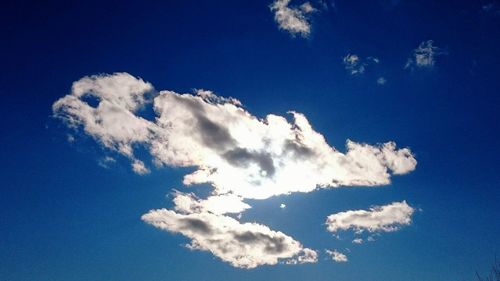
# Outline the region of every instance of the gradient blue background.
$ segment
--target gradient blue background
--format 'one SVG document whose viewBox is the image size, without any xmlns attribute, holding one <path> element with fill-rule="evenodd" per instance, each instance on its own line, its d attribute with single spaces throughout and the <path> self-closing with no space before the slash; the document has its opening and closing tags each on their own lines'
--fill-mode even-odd
<svg viewBox="0 0 500 281">
<path fill-rule="evenodd" d="M 0 10 L 0 93 L 1 97 L 0 172 L 0 280 L 10 281 L 137 280 L 296 280 L 416 281 L 473 280 L 475 270 L 485 272 L 500 250 L 500 219 L 499 163 L 500 13 L 482 11 L 488 1 L 372 1 L 339 1 L 334 6 L 314 16 L 312 33 L 309 39 L 294 38 L 278 28 L 265 1 L 5 1 Z M 418 161 L 417 170 L 407 175 L 394 177 L 392 185 L 376 188 L 345 188 L 293 195 L 252 202 L 253 208 L 243 215 L 245 221 L 256 221 L 287 233 L 307 246 L 319 249 L 335 248 L 348 253 L 349 263 L 339 264 L 326 260 L 323 252 L 318 264 L 295 266 L 264 266 L 250 271 L 233 268 L 206 252 L 190 251 L 179 245 L 188 242 L 185 238 L 160 231 L 142 222 L 139 216 L 151 209 L 170 206 L 170 200 L 164 196 L 174 187 L 182 189 L 183 169 L 162 169 L 145 176 L 134 175 L 123 158 L 109 169 L 101 168 L 96 162 L 107 154 L 91 139 L 80 133 L 74 143 L 68 143 L 66 126 L 51 118 L 51 103 L 69 92 L 72 82 L 86 75 L 125 71 L 151 82 L 156 88 L 187 92 L 195 88 L 211 89 L 220 95 L 239 98 L 250 112 L 260 117 L 270 113 L 284 115 L 288 109 L 302 112 L 333 146 L 343 150 L 346 138 L 371 144 L 393 140 L 412 149 Z M 329 213 L 405 200 L 422 211 L 415 213 L 412 225 L 394 233 L 383 234 L 373 243 L 354 245 L 347 239 L 338 241 L 325 231 L 324 220 Z M 438 57 L 436 67 L 429 70 L 402 70 L 406 60 L 419 43 L 431 39 L 448 54 Z M 353 77 L 346 72 L 341 62 L 347 53 L 379 57 L 381 64 L 367 68 L 365 75 Z M 377 76 L 384 76 L 389 81 L 382 87 L 375 83 Z M 283 211 L 278 207 L 283 201 L 288 206 Z"/>
</svg>

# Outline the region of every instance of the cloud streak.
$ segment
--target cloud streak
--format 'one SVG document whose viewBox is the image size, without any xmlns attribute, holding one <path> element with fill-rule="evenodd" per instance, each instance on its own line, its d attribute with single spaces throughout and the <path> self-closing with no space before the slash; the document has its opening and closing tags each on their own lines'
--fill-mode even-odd
<svg viewBox="0 0 500 281">
<path fill-rule="evenodd" d="M 235 267 L 244 268 L 254 268 L 261 265 L 275 265 L 280 261 L 291 264 L 317 262 L 317 253 L 311 249 L 305 248 L 297 241 L 281 232 L 272 230 L 263 225 L 255 223 L 241 223 L 231 217 L 212 214 L 207 212 L 184 214 L 165 209 L 153 210 L 142 216 L 142 220 L 160 229 L 175 233 L 180 233 L 192 240 L 186 247 L 195 250 L 208 251 L 219 258 Z"/>
<path fill-rule="evenodd" d="M 382 206 L 376 206 L 372 207 L 368 210 L 351 210 L 334 214 L 328 216 L 326 222 L 327 230 L 334 233 L 343 230 L 353 230 L 356 232 L 360 233 L 364 231 L 373 232 L 391 232 L 399 230 L 403 226 L 411 224 L 411 219 L 414 209 L 408 205 L 406 201 L 394 202 L 390 204 Z"/>
</svg>

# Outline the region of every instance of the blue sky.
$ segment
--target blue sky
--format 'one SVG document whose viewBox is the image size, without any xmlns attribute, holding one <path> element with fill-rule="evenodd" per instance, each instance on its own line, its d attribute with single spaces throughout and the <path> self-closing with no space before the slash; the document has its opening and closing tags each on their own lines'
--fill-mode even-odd
<svg viewBox="0 0 500 281">
<path fill-rule="evenodd" d="M 312 10 L 294 0 L 279 11 L 298 19 L 294 28 L 275 17 L 279 9 L 271 9 L 272 1 L 209 1 L 117 2 L 11 2 L 1 9 L 0 93 L 3 99 L 1 144 L 2 168 L 0 227 L 0 280 L 213 280 L 222 277 L 229 280 L 473 280 L 475 271 L 485 272 L 500 250 L 498 136 L 500 41 L 500 2 L 491 1 L 309 1 Z M 103 79 L 155 87 L 144 91 L 156 98 L 164 90 L 191 94 L 183 97 L 204 108 L 203 114 L 175 104 L 176 94 L 163 93 L 170 101 L 157 106 L 170 109 L 156 117 L 167 121 L 181 108 L 180 116 L 204 117 L 220 127 L 189 127 L 191 119 L 176 123 L 174 133 L 162 136 L 150 101 L 132 116 L 144 118 L 155 133 L 133 143 L 134 156 L 115 149 L 122 132 L 103 125 L 104 131 L 86 131 L 82 111 L 68 113 L 67 106 L 53 112 L 53 104 L 67 95 L 76 96 L 72 83 L 93 75 L 83 86 L 100 97 L 79 100 L 93 104 L 103 100 L 123 106 L 109 95 L 127 96 L 131 91 L 96 88 Z M 193 251 L 184 246 L 194 240 L 203 242 L 208 233 L 190 231 L 180 218 L 198 218 L 215 233 L 217 224 L 230 221 L 236 232 L 242 230 L 288 241 L 283 250 L 271 252 L 285 257 L 277 260 L 268 252 L 242 252 L 264 263 L 248 270 L 231 264 L 231 257 L 202 245 Z M 284 177 L 262 193 L 246 193 L 242 186 L 251 181 L 245 176 L 227 176 L 198 185 L 186 186 L 182 179 L 203 164 L 218 171 L 245 172 L 255 166 L 270 173 L 265 161 L 270 154 L 275 173 L 255 176 L 262 181 Z M 246 119 L 219 119 L 236 107 L 256 117 L 255 128 L 266 128 L 262 120 L 269 114 L 286 117 L 288 124 L 296 124 L 289 110 L 304 114 L 314 131 L 323 136 L 328 145 L 309 142 L 315 135 L 295 127 L 285 130 L 283 124 L 263 133 L 245 125 Z M 229 188 L 231 194 L 252 208 L 233 213 L 215 213 L 204 202 L 216 186 Z M 304 158 L 272 152 L 265 144 L 283 142 L 282 136 L 269 136 L 280 128 L 298 138 L 292 143 L 315 153 Z M 301 191 L 284 194 L 292 188 L 284 179 L 303 180 L 300 172 L 287 174 L 283 168 L 293 162 L 309 173 L 313 188 L 323 178 L 343 183 L 339 187 L 308 189 L 307 185 L 292 186 Z M 167 158 L 150 150 L 165 141 L 179 143 L 173 150 L 185 152 L 193 167 L 180 167 L 178 157 Z M 345 230 L 327 231 L 327 216 L 337 218 L 349 211 L 371 216 L 362 224 L 358 219 L 345 220 Z M 347 140 L 371 148 L 337 167 L 323 170 L 318 163 L 333 163 L 347 154 Z M 181 195 L 199 205 L 197 210 L 183 209 L 173 201 Z M 304 255 L 304 248 L 315 252 L 317 256 L 302 264 L 284 264 Z M 228 145 L 246 149 L 246 158 L 236 159 L 226 150 Z M 130 169 L 135 160 L 143 161 L 149 172 L 144 174 Z M 325 250 L 343 253 L 349 261 L 336 263 Z M 155 227 L 156 220 L 170 222 L 170 233 Z M 341 176 L 357 164 L 364 168 L 354 176 Z M 402 202 L 396 215 L 382 207 Z M 231 136 L 230 140 L 214 142 L 221 130 Z M 155 218 L 142 216 L 164 207 L 169 213 L 155 213 Z M 387 142 L 396 142 L 397 148 L 382 150 Z M 392 153 L 407 148 L 412 153 L 396 156 Z M 241 106 L 220 97 L 233 97 L 241 102 Z M 68 120 L 77 120 L 77 129 L 69 128 Z M 238 137 L 243 129 L 252 132 L 249 137 Z M 203 97 L 195 88 L 213 91 Z M 135 133 L 126 137 L 124 143 L 142 135 Z M 243 239 L 227 241 L 241 247 Z M 335 147 L 340 155 L 327 151 L 328 146 Z M 155 159 L 165 164 L 161 168 L 152 164 Z M 195 149 L 183 150 L 191 140 Z M 132 123 L 118 119 L 127 129 Z M 376 162 L 361 159 L 375 155 Z M 106 148 L 105 135 L 113 139 Z M 362 244 L 352 243 L 355 238 L 364 239 Z M 186 129 L 193 134 L 176 134 Z M 202 150 L 207 154 L 190 154 Z"/>
</svg>

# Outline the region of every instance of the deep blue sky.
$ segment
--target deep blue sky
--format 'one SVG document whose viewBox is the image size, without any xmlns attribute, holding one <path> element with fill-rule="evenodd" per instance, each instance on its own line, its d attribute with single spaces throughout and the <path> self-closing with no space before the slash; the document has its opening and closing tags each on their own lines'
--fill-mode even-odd
<svg viewBox="0 0 500 281">
<path fill-rule="evenodd" d="M 3 4 L 0 10 L 0 43 L 1 145 L 0 280 L 12 281 L 29 280 L 222 280 L 293 280 L 355 280 L 414 281 L 473 280 L 475 269 L 484 273 L 496 254 L 500 254 L 499 125 L 500 53 L 500 3 L 485 1 L 339 1 L 334 6 L 313 16 L 310 38 L 293 37 L 278 28 L 268 7 L 271 1 L 81 1 L 13 1 Z M 248 110 L 259 117 L 272 113 L 283 115 L 288 110 L 302 111 L 333 146 L 343 150 L 346 138 L 371 144 L 393 140 L 412 149 L 418 161 L 417 169 L 408 175 L 394 177 L 392 185 L 376 188 L 345 188 L 293 195 L 256 202 L 246 217 L 287 233 L 305 244 L 325 248 L 350 249 L 348 264 L 338 264 L 321 258 L 318 264 L 291 266 L 265 266 L 252 270 L 232 268 L 206 252 L 189 251 L 179 245 L 188 241 L 180 235 L 172 235 L 153 228 L 139 219 L 149 209 L 167 207 L 172 203 L 164 197 L 172 187 L 180 188 L 184 169 L 164 168 L 145 176 L 134 175 L 123 158 L 109 170 L 96 163 L 106 153 L 92 139 L 81 134 L 76 142 L 68 143 L 66 126 L 51 117 L 51 104 L 70 91 L 71 83 L 84 75 L 125 71 L 151 82 L 156 88 L 187 92 L 195 88 L 210 89 L 223 96 L 232 96 L 241 100 Z M 327 214 L 405 200 L 421 210 L 414 215 L 413 224 L 397 232 L 384 234 L 373 243 L 358 245 L 334 239 L 322 224 Z M 446 52 L 432 69 L 403 70 L 406 60 L 420 43 L 429 39 Z M 348 53 L 379 58 L 381 63 L 367 68 L 364 75 L 350 76 L 341 60 Z M 378 76 L 384 76 L 388 82 L 381 87 L 374 82 Z M 494 3 L 493 11 L 483 11 L 483 5 Z M 277 208 L 282 201 L 288 205 L 284 211 Z"/>
</svg>

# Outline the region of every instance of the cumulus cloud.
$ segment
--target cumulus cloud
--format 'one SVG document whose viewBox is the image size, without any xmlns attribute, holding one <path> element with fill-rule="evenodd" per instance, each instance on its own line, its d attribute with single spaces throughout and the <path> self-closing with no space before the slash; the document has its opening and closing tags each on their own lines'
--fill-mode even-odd
<svg viewBox="0 0 500 281">
<path fill-rule="evenodd" d="M 148 150 L 157 166 L 197 167 L 196 171 L 185 176 L 183 182 L 187 185 L 209 183 L 214 187 L 214 195 L 231 194 L 244 198 L 264 199 L 277 195 L 295 192 L 310 192 L 317 188 L 345 186 L 375 186 L 389 184 L 391 174 L 404 174 L 414 170 L 417 162 L 408 148 L 397 149 L 394 141 L 378 145 L 370 145 L 347 140 L 347 151 L 343 153 L 329 145 L 321 134 L 315 131 L 305 116 L 296 112 L 290 112 L 293 119 L 289 121 L 284 117 L 271 114 L 262 119 L 257 118 L 242 108 L 237 100 L 218 97 L 214 94 L 203 91 L 196 94 L 179 94 L 172 91 L 160 91 L 151 99 L 148 94 L 154 88 L 148 83 L 124 73 L 86 77 L 74 83 L 72 93 L 54 103 L 53 108 L 55 116 L 62 118 L 72 127 L 82 127 L 84 131 L 106 147 L 130 158 L 135 172 L 145 173 L 150 170 L 134 156 L 134 147 L 141 145 Z M 155 120 L 148 120 L 138 115 L 138 110 L 150 102 L 156 115 Z M 89 96 L 98 99 L 98 104 L 93 106 L 86 101 Z"/>
<path fill-rule="evenodd" d="M 343 230 L 348 230 L 350 229 L 360 233 L 364 231 L 373 232 L 390 232 L 398 230 L 403 226 L 411 224 L 411 220 L 414 209 L 408 205 L 406 201 L 394 202 L 390 204 L 382 206 L 376 206 L 372 207 L 368 210 L 351 210 L 334 214 L 328 216 L 326 222 L 327 230 L 334 233 Z"/>
<path fill-rule="evenodd" d="M 421 68 L 431 68 L 435 65 L 437 56 L 446 54 L 442 49 L 435 46 L 433 40 L 429 40 L 421 42 L 419 46 L 414 50 L 412 55 L 407 61 L 404 68 L 407 69 L 412 69 L 416 67 Z"/>
<path fill-rule="evenodd" d="M 254 268 L 261 265 L 275 265 L 281 260 L 286 263 L 308 263 L 317 261 L 317 253 L 311 249 L 305 248 L 297 241 L 281 232 L 271 230 L 266 226 L 255 223 L 241 223 L 231 217 L 204 212 L 188 214 L 177 213 L 171 210 L 161 209 L 153 210 L 141 217 L 144 221 L 160 229 L 175 233 L 180 233 L 192 240 L 187 246 L 191 249 L 207 251 L 236 267 L 243 268 Z"/>
<path fill-rule="evenodd" d="M 352 75 L 359 75 L 364 73 L 366 69 L 366 67 L 370 64 L 376 64 L 381 63 L 379 59 L 375 57 L 367 57 L 366 59 L 362 59 L 362 58 L 355 54 L 347 54 L 343 59 L 343 63 L 346 70 Z"/>
<path fill-rule="evenodd" d="M 265 264 L 274 264 L 281 260 L 291 264 L 317 261 L 317 253 L 282 233 L 256 223 L 241 223 L 227 214 L 237 214 L 237 218 L 251 206 L 243 201 L 247 199 L 265 199 L 273 196 L 298 192 L 310 192 L 319 188 L 330 188 L 344 186 L 376 186 L 389 184 L 392 175 L 404 174 L 414 170 L 417 162 L 409 148 L 397 148 L 394 142 L 372 145 L 347 140 L 345 152 L 341 152 L 328 144 L 323 136 L 314 129 L 304 115 L 291 111 L 289 119 L 272 114 L 259 118 L 246 111 L 239 100 L 219 96 L 208 90 L 196 90 L 194 94 L 182 94 L 171 91 L 156 91 L 150 83 L 126 73 L 117 73 L 110 75 L 97 75 L 86 77 L 74 82 L 70 93 L 53 104 L 54 116 L 63 120 L 71 129 L 81 129 L 106 148 L 128 158 L 133 171 L 139 174 L 149 173 L 151 166 L 191 167 L 195 169 L 192 173 L 185 175 L 183 181 L 184 185 L 209 184 L 212 188 L 210 195 L 202 199 L 192 193 L 173 192 L 174 210 L 155 210 L 143 216 L 143 220 L 169 232 L 181 233 L 191 239 L 190 248 L 208 251 L 235 266 L 249 268 Z M 145 155 L 150 161 L 141 160 Z"/>
<path fill-rule="evenodd" d="M 297 7 L 290 7 L 290 0 L 275 0 L 270 6 L 271 11 L 274 12 L 274 19 L 278 24 L 279 28 L 288 32 L 293 36 L 298 35 L 304 37 L 308 37 L 311 31 L 311 25 L 309 15 L 317 10 L 312 6 L 310 2 L 304 2 L 301 6 Z"/>
<path fill-rule="evenodd" d="M 331 250 L 326 249 L 325 251 L 332 260 L 336 262 L 347 262 L 348 260 L 347 256 L 344 254 L 336 250 L 335 249 Z"/>
</svg>

